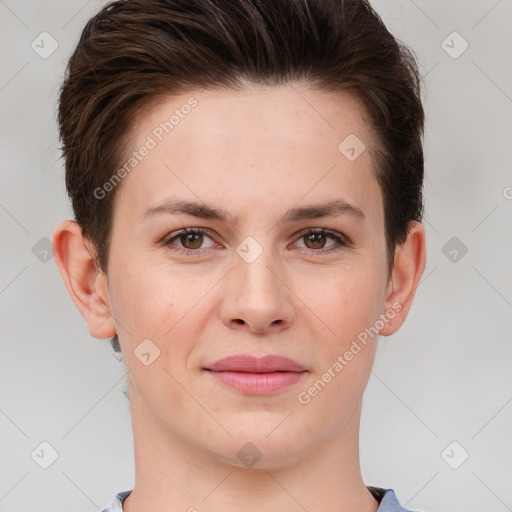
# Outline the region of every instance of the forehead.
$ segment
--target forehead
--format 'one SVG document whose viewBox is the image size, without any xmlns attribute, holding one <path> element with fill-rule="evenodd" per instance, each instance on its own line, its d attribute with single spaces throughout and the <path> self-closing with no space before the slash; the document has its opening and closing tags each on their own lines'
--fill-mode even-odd
<svg viewBox="0 0 512 512">
<path fill-rule="evenodd" d="M 183 120 L 188 119 L 186 125 L 193 125 L 195 129 L 201 129 L 212 132 L 255 131 L 263 129 L 260 134 L 262 139 L 277 139 L 289 140 L 293 134 L 298 135 L 303 124 L 307 123 L 309 130 L 334 136 L 334 141 L 348 129 L 358 132 L 361 137 L 365 137 L 369 127 L 364 119 L 365 110 L 360 101 L 352 94 L 347 91 L 327 92 L 297 84 L 289 84 L 276 86 L 247 85 L 245 90 L 236 90 L 221 88 L 194 90 L 171 96 L 152 99 L 141 112 L 143 116 L 134 130 L 141 129 L 145 132 L 157 121 L 168 121 L 174 112 L 180 119 L 172 119 L 173 129 L 181 125 Z M 190 109 L 186 105 L 195 104 Z M 289 130 L 281 130 L 284 126 Z"/>
<path fill-rule="evenodd" d="M 329 193 L 332 199 L 339 198 L 340 186 L 350 197 L 345 198 L 352 203 L 362 202 L 364 194 L 370 198 L 378 192 L 373 163 L 369 150 L 372 143 L 361 105 L 351 94 L 343 92 L 329 93 L 312 90 L 296 85 L 255 87 L 242 91 L 221 89 L 195 90 L 152 101 L 140 114 L 133 126 L 126 162 L 130 152 L 146 153 L 143 157 L 138 156 L 123 181 L 124 195 L 132 210 L 139 212 L 165 199 L 169 194 L 202 200 L 230 197 L 249 208 L 275 201 L 297 202 L 306 195 L 309 201 Z"/>
</svg>

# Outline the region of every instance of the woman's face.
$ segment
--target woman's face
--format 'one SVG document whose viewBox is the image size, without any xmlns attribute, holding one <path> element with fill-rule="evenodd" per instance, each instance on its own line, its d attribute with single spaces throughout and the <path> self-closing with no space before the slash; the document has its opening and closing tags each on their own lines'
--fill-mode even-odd
<svg viewBox="0 0 512 512">
<path fill-rule="evenodd" d="M 111 309 L 128 370 L 132 411 L 167 439 L 181 440 L 215 457 L 239 466 L 246 464 L 240 454 L 253 450 L 262 455 L 258 465 L 270 467 L 298 460 L 359 421 L 358 406 L 371 371 L 377 340 L 375 332 L 395 314 L 390 305 L 384 226 L 383 200 L 369 152 L 370 138 L 358 104 L 349 94 L 319 93 L 300 87 L 282 86 L 235 92 L 223 90 L 197 91 L 160 101 L 138 119 L 130 147 L 131 160 L 117 192 L 108 274 L 108 290 Z M 294 372 L 269 371 L 265 374 L 212 371 L 217 360 L 236 355 L 289 357 L 300 365 Z M 172 200 L 198 204 L 196 215 L 172 209 Z M 339 206 L 326 215 L 314 210 L 337 201 Z M 205 232 L 179 233 L 185 228 L 202 228 Z M 324 228 L 329 231 L 321 235 L 306 231 Z M 224 214 L 224 220 L 211 215 L 211 209 Z"/>
</svg>

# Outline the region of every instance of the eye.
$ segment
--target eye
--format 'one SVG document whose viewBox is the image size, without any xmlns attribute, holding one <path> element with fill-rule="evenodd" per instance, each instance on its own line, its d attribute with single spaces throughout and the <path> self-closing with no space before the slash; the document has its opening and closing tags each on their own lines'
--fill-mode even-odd
<svg viewBox="0 0 512 512">
<path fill-rule="evenodd" d="M 325 254 L 326 252 L 337 251 L 344 247 L 348 247 L 350 244 L 348 240 L 342 235 L 333 231 L 324 228 L 320 229 L 310 228 L 299 233 L 299 240 L 306 239 L 306 248 L 310 249 L 314 252 L 319 252 Z M 325 239 L 329 238 L 336 242 L 324 250 L 325 244 Z"/>
<path fill-rule="evenodd" d="M 180 252 L 190 255 L 199 254 L 205 249 L 213 248 L 216 244 L 212 239 L 210 230 L 203 228 L 185 228 L 177 232 L 173 233 L 163 241 L 164 245 L 173 251 Z M 309 228 L 299 233 L 297 241 L 306 239 L 305 248 L 310 250 L 310 252 L 323 254 L 341 249 L 350 246 L 350 241 L 342 234 L 323 228 Z M 205 237 L 213 241 L 208 247 L 202 247 Z M 325 240 L 331 238 L 335 243 L 325 248 Z M 181 247 L 174 244 L 173 240 L 177 240 L 181 245 Z"/>
<path fill-rule="evenodd" d="M 193 252 L 196 253 L 201 252 L 200 250 L 204 238 L 210 230 L 203 228 L 186 228 L 176 233 L 174 233 L 165 239 L 164 244 L 172 250 L 179 252 L 189 253 Z M 175 247 L 171 242 L 177 238 L 184 248 L 180 247 Z M 213 245 L 209 246 L 213 248 Z"/>
</svg>

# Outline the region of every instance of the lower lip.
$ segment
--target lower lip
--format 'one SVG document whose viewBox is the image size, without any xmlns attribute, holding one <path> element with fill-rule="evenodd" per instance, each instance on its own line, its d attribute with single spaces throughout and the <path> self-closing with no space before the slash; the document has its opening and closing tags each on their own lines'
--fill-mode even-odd
<svg viewBox="0 0 512 512">
<path fill-rule="evenodd" d="M 215 379 L 233 388 L 246 393 L 258 395 L 265 395 L 273 393 L 292 385 L 298 382 L 306 372 L 282 372 L 260 373 L 237 372 L 231 371 L 209 371 Z"/>
</svg>

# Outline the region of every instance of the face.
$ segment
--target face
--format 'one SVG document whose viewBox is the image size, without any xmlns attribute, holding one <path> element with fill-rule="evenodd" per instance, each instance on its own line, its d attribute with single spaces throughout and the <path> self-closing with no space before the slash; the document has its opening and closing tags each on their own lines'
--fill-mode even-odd
<svg viewBox="0 0 512 512">
<path fill-rule="evenodd" d="M 246 92 L 218 90 L 192 92 L 157 102 L 138 118 L 129 147 L 141 156 L 117 187 L 108 276 L 108 294 L 128 372 L 132 409 L 167 438 L 190 444 L 219 459 L 241 466 L 238 451 L 249 441 L 262 453 L 261 467 L 272 467 L 299 459 L 342 434 L 344 427 L 360 419 L 355 415 L 372 368 L 378 331 L 393 309 L 386 300 L 389 292 L 384 227 L 383 199 L 369 151 L 371 139 L 358 102 L 347 94 L 314 92 L 300 86 L 254 88 Z M 214 370 L 215 362 L 230 356 L 261 356 L 280 355 L 295 361 L 297 369 L 276 364 L 263 373 Z M 358 139 L 348 139 L 355 152 L 341 143 L 352 133 Z M 198 205 L 178 210 L 176 201 Z M 330 212 L 316 209 L 335 204 Z"/>
</svg>

